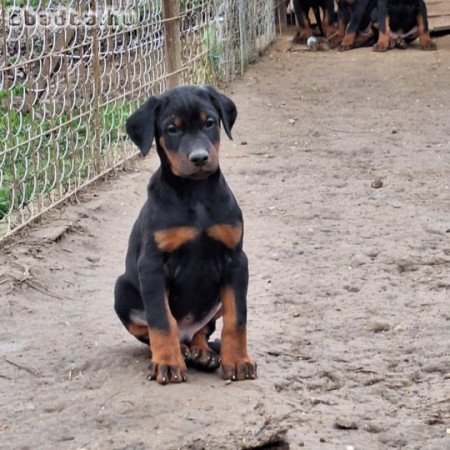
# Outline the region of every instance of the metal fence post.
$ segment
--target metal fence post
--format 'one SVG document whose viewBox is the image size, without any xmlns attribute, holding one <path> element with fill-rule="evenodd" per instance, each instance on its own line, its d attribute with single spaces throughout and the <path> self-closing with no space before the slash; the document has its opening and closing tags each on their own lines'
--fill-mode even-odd
<svg viewBox="0 0 450 450">
<path fill-rule="evenodd" d="M 101 81 L 100 79 L 101 75 L 100 70 L 100 47 L 98 18 L 98 10 L 96 0 L 92 0 L 91 5 L 93 13 L 95 18 L 92 33 L 92 51 L 93 59 L 94 105 L 94 128 L 95 132 L 93 146 L 94 164 L 95 172 L 96 174 L 100 173 L 101 163 L 100 132 L 100 113 L 99 109 L 100 99 L 100 85 Z"/>
<path fill-rule="evenodd" d="M 244 0 L 238 0 L 238 16 L 239 26 L 240 48 L 240 72 L 241 76 L 244 72 L 245 68 L 245 20 Z"/>
<path fill-rule="evenodd" d="M 182 75 L 180 71 L 181 65 L 181 51 L 180 28 L 180 0 L 163 0 L 164 29 L 165 41 L 165 61 L 166 73 L 170 74 L 167 80 L 168 87 L 172 87 L 182 83 Z"/>
</svg>

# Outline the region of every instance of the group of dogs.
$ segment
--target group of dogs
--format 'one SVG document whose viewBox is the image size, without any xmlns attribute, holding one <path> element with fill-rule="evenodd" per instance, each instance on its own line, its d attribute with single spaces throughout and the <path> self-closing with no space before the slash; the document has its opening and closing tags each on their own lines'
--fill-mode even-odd
<svg viewBox="0 0 450 450">
<path fill-rule="evenodd" d="M 295 42 L 303 44 L 314 34 L 314 28 L 310 18 L 310 13 L 313 12 L 319 33 L 327 39 L 329 47 L 344 51 L 359 47 L 373 46 L 373 51 L 384 52 L 395 47 L 403 49 L 411 42 L 418 38 L 420 48 L 424 50 L 435 50 L 436 46 L 430 37 L 427 10 L 424 0 L 291 0 L 299 28 L 294 38 Z"/>
</svg>

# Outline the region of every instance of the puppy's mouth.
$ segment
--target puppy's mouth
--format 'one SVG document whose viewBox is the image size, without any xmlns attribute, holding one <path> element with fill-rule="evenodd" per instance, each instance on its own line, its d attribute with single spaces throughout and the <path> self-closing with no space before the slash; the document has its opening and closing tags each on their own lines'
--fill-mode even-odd
<svg viewBox="0 0 450 450">
<path fill-rule="evenodd" d="M 212 170 L 211 168 L 201 167 L 194 172 L 192 172 L 188 174 L 180 174 L 182 177 L 187 178 L 194 180 L 204 180 L 208 178 L 216 171 L 216 169 Z"/>
</svg>

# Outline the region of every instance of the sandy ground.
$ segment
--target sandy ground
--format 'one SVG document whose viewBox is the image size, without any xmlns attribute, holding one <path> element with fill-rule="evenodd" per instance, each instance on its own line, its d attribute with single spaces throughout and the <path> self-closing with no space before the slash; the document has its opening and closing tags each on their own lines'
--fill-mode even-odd
<svg viewBox="0 0 450 450">
<path fill-rule="evenodd" d="M 346 53 L 291 51 L 288 35 L 282 36 L 263 58 L 227 90 L 237 104 L 240 113 L 232 142 L 222 139 L 222 168 L 241 205 L 246 219 L 245 248 L 250 260 L 249 319 L 249 346 L 259 368 L 258 380 L 226 384 L 218 373 L 206 374 L 191 370 L 187 384 L 163 386 L 147 381 L 148 349 L 126 333 L 113 312 L 113 283 L 122 272 L 128 234 L 145 197 L 146 182 L 159 163 L 155 154 L 81 196 L 82 201 L 58 211 L 2 249 L 0 260 L 0 449 L 238 449 L 242 448 L 373 449 L 450 449 L 450 36 L 438 39 L 438 52 L 423 52 L 415 48 L 378 55 L 365 48 Z"/>
</svg>

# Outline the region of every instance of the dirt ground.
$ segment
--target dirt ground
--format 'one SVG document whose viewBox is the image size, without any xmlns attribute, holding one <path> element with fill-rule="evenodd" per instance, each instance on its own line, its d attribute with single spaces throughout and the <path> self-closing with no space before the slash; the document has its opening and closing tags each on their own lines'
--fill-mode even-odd
<svg viewBox="0 0 450 450">
<path fill-rule="evenodd" d="M 145 197 L 147 180 L 158 164 L 156 153 L 79 197 L 83 200 L 60 210 L 4 247 L 0 256 L 0 449 L 239 449 L 243 448 L 372 449 L 450 449 L 450 36 L 437 39 L 437 52 L 423 52 L 416 48 L 377 54 L 366 48 L 347 52 L 306 52 L 301 46 L 290 49 L 290 35 L 283 35 L 245 75 L 225 90 L 238 104 L 239 114 L 232 143 L 223 136 L 221 166 L 244 212 L 246 226 L 244 246 L 250 260 L 249 317 L 249 346 L 259 368 L 258 380 L 226 384 L 218 373 L 206 374 L 191 370 L 187 384 L 163 386 L 147 381 L 148 349 L 128 334 L 113 313 L 113 284 L 123 269 L 128 234 Z"/>
</svg>

